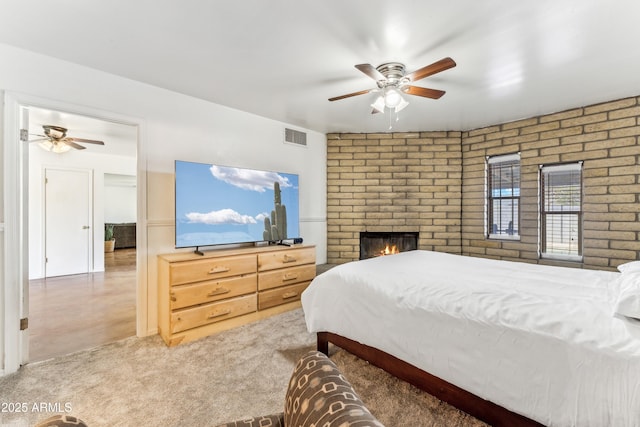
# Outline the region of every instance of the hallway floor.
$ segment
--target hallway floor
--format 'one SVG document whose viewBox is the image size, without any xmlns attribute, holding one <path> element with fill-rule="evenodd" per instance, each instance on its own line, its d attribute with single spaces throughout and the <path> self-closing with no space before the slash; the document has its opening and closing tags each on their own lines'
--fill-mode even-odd
<svg viewBox="0 0 640 427">
<path fill-rule="evenodd" d="M 105 272 L 73 275 L 31 280 L 29 284 L 29 362 L 35 362 L 97 346 L 135 335 L 136 331 L 136 249 L 118 249 L 114 252 L 105 254 Z"/>
</svg>

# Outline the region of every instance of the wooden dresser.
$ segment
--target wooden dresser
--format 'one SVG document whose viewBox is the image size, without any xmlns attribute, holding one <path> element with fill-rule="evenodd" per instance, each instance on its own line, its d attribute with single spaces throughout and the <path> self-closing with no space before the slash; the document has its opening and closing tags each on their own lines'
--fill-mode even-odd
<svg viewBox="0 0 640 427">
<path fill-rule="evenodd" d="M 315 246 L 305 245 L 287 246 L 269 246 L 233 249 L 211 250 L 202 255 L 191 253 L 175 253 L 158 256 L 158 321 L 159 333 L 167 345 L 172 346 L 300 307 L 300 295 L 316 275 Z"/>
</svg>

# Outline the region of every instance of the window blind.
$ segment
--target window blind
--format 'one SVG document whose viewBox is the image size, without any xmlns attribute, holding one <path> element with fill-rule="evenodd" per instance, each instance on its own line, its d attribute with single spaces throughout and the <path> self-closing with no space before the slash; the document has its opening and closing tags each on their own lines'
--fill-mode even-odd
<svg viewBox="0 0 640 427">
<path fill-rule="evenodd" d="M 488 232 L 489 236 L 494 238 L 517 237 L 519 233 L 520 189 L 520 158 L 519 154 L 504 155 L 487 158 L 487 180 Z"/>
<path fill-rule="evenodd" d="M 541 167 L 541 250 L 543 254 L 566 256 L 580 256 L 582 252 L 582 205 L 582 166 L 580 162 L 575 164 L 547 166 Z"/>
</svg>

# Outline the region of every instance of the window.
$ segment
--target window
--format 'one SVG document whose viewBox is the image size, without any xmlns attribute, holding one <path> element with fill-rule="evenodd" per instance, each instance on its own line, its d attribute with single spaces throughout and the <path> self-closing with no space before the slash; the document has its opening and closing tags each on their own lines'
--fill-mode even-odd
<svg viewBox="0 0 640 427">
<path fill-rule="evenodd" d="M 540 214 L 540 229 L 541 257 L 556 258 L 577 261 L 582 261 L 582 211 L 581 207 L 582 195 L 582 163 L 569 164 L 548 166 L 542 166 L 540 176 L 541 201 Z"/>
<path fill-rule="evenodd" d="M 520 153 L 509 155 L 491 157 L 487 159 L 487 226 L 489 238 L 510 239 L 519 239 L 520 199 Z"/>
</svg>

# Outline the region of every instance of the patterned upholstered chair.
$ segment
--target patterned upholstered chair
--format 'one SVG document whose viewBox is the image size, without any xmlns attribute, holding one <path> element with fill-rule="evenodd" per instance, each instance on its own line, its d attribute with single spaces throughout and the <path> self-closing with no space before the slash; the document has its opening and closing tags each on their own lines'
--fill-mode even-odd
<svg viewBox="0 0 640 427">
<path fill-rule="evenodd" d="M 306 427 L 310 426 L 335 427 L 346 427 L 350 426 L 365 427 L 384 427 L 369 411 L 357 395 L 350 384 L 330 359 L 320 352 L 313 351 L 308 353 L 298 361 L 290 380 L 285 399 L 284 412 L 267 416 L 256 417 L 224 424 L 217 427 Z"/>
</svg>

